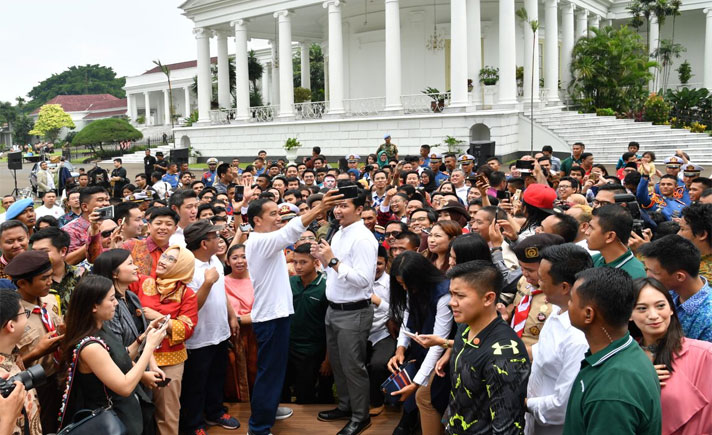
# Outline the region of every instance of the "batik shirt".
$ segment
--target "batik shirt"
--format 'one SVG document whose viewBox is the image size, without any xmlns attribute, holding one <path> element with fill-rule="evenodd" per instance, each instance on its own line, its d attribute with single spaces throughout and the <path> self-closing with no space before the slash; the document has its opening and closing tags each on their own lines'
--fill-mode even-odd
<svg viewBox="0 0 712 435">
<path fill-rule="evenodd" d="M 27 393 L 25 397 L 23 406 L 24 412 L 17 417 L 14 427 L 10 433 L 13 435 L 41 435 L 42 431 L 40 417 L 40 411 L 39 403 L 35 389 L 30 389 Z M 12 377 L 25 369 L 18 364 L 19 354 L 15 352 L 11 354 L 0 353 L 0 374 L 7 374 Z M 3 418 L 9 417 L 3 414 Z"/>
<path fill-rule="evenodd" d="M 703 287 L 696 293 L 685 301 L 681 303 L 679 295 L 672 290 L 671 293 L 677 314 L 685 334 L 685 337 L 705 341 L 712 342 L 712 290 L 706 278 L 701 277 L 704 283 Z"/>
<path fill-rule="evenodd" d="M 530 362 L 525 346 L 519 337 L 501 318 L 497 317 L 471 340 L 467 340 L 470 329 L 467 325 L 459 325 L 450 361 L 451 377 L 451 394 L 446 419 L 446 432 L 453 435 L 476 434 L 523 434 L 525 423 L 525 408 L 524 404 L 530 368 Z"/>
<path fill-rule="evenodd" d="M 72 293 L 85 271 L 84 267 L 75 266 L 65 263 L 65 275 L 61 282 L 58 283 L 53 280 L 50 292 L 57 300 L 60 316 L 62 316 L 66 313 Z"/>
<path fill-rule="evenodd" d="M 701 257 L 699 273 L 701 275 L 709 281 L 712 277 L 712 253 Z"/>
</svg>

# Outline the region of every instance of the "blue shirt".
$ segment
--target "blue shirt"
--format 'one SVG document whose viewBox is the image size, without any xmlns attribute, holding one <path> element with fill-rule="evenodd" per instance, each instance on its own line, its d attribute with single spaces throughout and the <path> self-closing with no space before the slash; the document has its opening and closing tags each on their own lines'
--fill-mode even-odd
<svg viewBox="0 0 712 435">
<path fill-rule="evenodd" d="M 682 303 L 678 294 L 672 290 L 671 293 L 677 314 L 686 337 L 689 338 L 712 342 L 712 291 L 706 278 L 701 277 L 704 283 L 703 287 L 691 297 Z"/>
<path fill-rule="evenodd" d="M 167 173 L 162 177 L 162 181 L 166 182 L 166 183 L 170 184 L 173 189 L 177 188 L 177 187 L 179 183 L 179 177 L 178 173 L 172 175 Z"/>
</svg>

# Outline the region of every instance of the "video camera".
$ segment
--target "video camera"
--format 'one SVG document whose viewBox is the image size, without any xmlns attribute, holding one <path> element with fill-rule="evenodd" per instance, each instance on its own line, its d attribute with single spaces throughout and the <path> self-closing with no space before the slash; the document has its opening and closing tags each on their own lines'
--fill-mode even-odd
<svg viewBox="0 0 712 435">
<path fill-rule="evenodd" d="M 626 193 L 624 194 L 618 194 L 614 195 L 614 199 L 615 203 L 622 206 L 627 209 L 630 213 L 633 219 L 633 231 L 641 237 L 643 237 L 644 222 L 641 217 L 642 212 L 638 203 L 634 195 Z"/>
</svg>

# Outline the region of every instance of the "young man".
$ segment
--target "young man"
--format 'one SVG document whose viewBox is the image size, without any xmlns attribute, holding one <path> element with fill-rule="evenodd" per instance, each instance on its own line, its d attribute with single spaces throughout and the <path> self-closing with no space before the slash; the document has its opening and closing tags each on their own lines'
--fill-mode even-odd
<svg viewBox="0 0 712 435">
<path fill-rule="evenodd" d="M 63 321 L 59 315 L 55 300 L 49 293 L 52 280 L 52 265 L 47 252 L 30 250 L 22 253 L 14 258 L 7 266 L 5 270 L 16 286 L 21 299 L 20 303 L 24 309 L 30 311 L 27 325 L 17 346 L 25 368 L 41 363 L 47 378 L 46 382 L 36 388 L 41 407 L 40 416 L 44 433 L 53 433 L 57 431 L 57 418 L 61 401 L 59 378 L 59 365 L 60 357 L 57 350 L 63 335 L 59 335 L 58 328 Z"/>
<path fill-rule="evenodd" d="M 289 344 L 290 315 L 294 313 L 284 249 L 295 242 L 317 216 L 325 214 L 340 197 L 334 195 L 334 191 L 327 193 L 319 204 L 300 217 L 295 218 L 280 228 L 281 220 L 277 203 L 266 199 L 258 199 L 250 202 L 253 190 L 247 185 L 244 192 L 244 200 L 250 204 L 247 213 L 249 223 L 254 229 L 246 243 L 246 255 L 249 269 L 262 272 L 251 276 L 254 290 L 254 302 L 251 314 L 258 345 L 258 371 L 251 399 L 251 414 L 248 434 L 261 435 L 268 434 L 277 416 L 287 418 L 293 413 L 289 408 L 278 409 L 285 374 Z"/>
<path fill-rule="evenodd" d="M 93 238 L 100 236 L 95 233 L 90 234 L 95 227 L 89 220 L 92 214 L 92 221 L 98 222 L 98 213 L 95 213 L 95 209 L 105 207 L 109 205 L 109 194 L 103 187 L 97 186 L 91 186 L 80 190 L 79 200 L 82 213 L 80 217 L 65 225 L 62 230 L 67 232 L 70 237 L 70 244 L 66 262 L 73 264 L 77 264 L 88 257 L 88 249 Z"/>
<path fill-rule="evenodd" d="M 40 168 L 37 172 L 36 176 L 37 182 L 37 195 L 41 199 L 45 192 L 55 189 L 54 181 L 53 176 L 48 169 L 48 165 L 46 161 L 42 161 L 40 164 Z"/>
<path fill-rule="evenodd" d="M 29 239 L 29 233 L 27 228 L 22 222 L 15 220 L 9 220 L 0 224 L 0 250 L 3 254 L 0 257 L 0 278 L 5 279 L 9 279 L 9 275 L 5 271 L 6 266 L 18 255 L 28 249 Z"/>
<path fill-rule="evenodd" d="M 138 202 L 122 202 L 115 206 L 114 216 L 113 221 L 122 225 L 121 240 L 126 241 L 139 237 L 141 235 L 144 223 L 144 213 L 140 210 Z"/>
<path fill-rule="evenodd" d="M 4 195 L 2 199 L 2 209 L 6 211 L 16 200 L 14 196 L 12 195 Z M 4 211 L 0 216 L 0 223 L 4 222 L 6 219 L 6 214 Z"/>
<path fill-rule="evenodd" d="M 524 344 L 516 334 L 497 314 L 496 306 L 502 284 L 502 275 L 491 263 L 478 260 L 456 265 L 447 272 L 450 280 L 450 303 L 455 321 L 458 325 L 450 360 L 451 390 L 448 411 L 445 417 L 447 434 L 488 433 L 495 429 L 502 432 L 517 433 L 524 427 L 526 386 L 529 375 L 530 363 Z M 450 348 L 450 340 L 442 344 Z"/>
<path fill-rule="evenodd" d="M 122 167 L 122 158 L 115 158 L 113 161 L 114 168 L 111 173 L 111 179 L 110 177 L 111 186 L 113 186 L 113 198 L 121 198 L 122 196 L 123 187 L 130 182 L 128 181 L 126 169 Z"/>
<path fill-rule="evenodd" d="M 331 361 L 339 399 L 338 408 L 318 413 L 318 420 L 329 421 L 349 418 L 350 420 L 339 433 L 343 435 L 357 435 L 370 426 L 369 405 L 369 394 L 370 386 L 366 366 L 368 337 L 373 317 L 374 309 L 371 303 L 372 288 L 375 279 L 378 244 L 359 216 L 366 202 L 366 192 L 362 191 L 354 198 L 340 201 L 333 210 L 334 216 L 341 226 L 331 240 L 331 245 L 324 239 L 312 247 L 312 252 L 327 268 L 327 282 L 326 295 L 329 302 L 326 317 L 327 352 L 334 357 Z"/>
<path fill-rule="evenodd" d="M 638 251 L 644 258 L 648 276 L 657 279 L 671 291 L 675 305 L 675 310 L 685 333 L 685 337 L 712 342 L 712 290 L 707 279 L 699 274 L 700 252 L 692 242 L 678 235 L 668 235 L 642 246 Z"/>
<path fill-rule="evenodd" d="M 582 164 L 583 160 L 581 156 L 585 149 L 585 145 L 581 142 L 577 142 L 572 145 L 572 155 L 561 162 L 561 172 L 565 175 L 569 175 L 570 171 L 573 166 L 579 166 Z"/>
<path fill-rule="evenodd" d="M 589 225 L 586 235 L 589 249 L 599 251 L 598 255 L 593 256 L 594 267 L 600 267 L 619 268 L 625 271 L 634 279 L 645 277 L 645 269 L 640 261 L 634 255 L 627 245 L 633 226 L 633 220 L 627 209 L 615 204 L 607 204 L 593 210 L 593 217 Z"/>
<path fill-rule="evenodd" d="M 240 425 L 239 421 L 227 413 L 223 405 L 223 392 L 228 360 L 228 344 L 231 334 L 235 335 L 239 330 L 238 320 L 225 292 L 223 267 L 216 255 L 219 249 L 217 233 L 223 228 L 215 226 L 205 219 L 189 225 L 185 230 L 186 247 L 195 255 L 195 270 L 192 281 L 188 285 L 196 294 L 199 311 L 198 316 L 200 320 L 195 327 L 192 335 L 185 343 L 189 356 L 184 365 L 183 377 L 187 382 L 182 383 L 181 398 L 181 427 L 189 433 L 198 435 L 205 433 L 206 424 L 212 426 L 219 425 L 226 429 L 237 429 Z"/>
<path fill-rule="evenodd" d="M 89 178 L 88 174 L 80 174 L 78 178 L 78 183 L 77 187 L 79 188 L 83 188 L 88 187 L 89 183 Z"/>
<path fill-rule="evenodd" d="M 577 274 L 569 302 L 569 315 L 571 324 L 585 334 L 589 347 L 573 385 L 568 401 L 563 431 L 564 435 L 595 434 L 660 434 L 662 423 L 658 375 L 649 358 L 628 332 L 628 323 L 636 301 L 631 276 L 618 268 L 591 268 Z"/>
<path fill-rule="evenodd" d="M 218 163 L 218 159 L 213 157 L 207 159 L 208 171 L 204 172 L 201 180 L 207 188 L 208 187 L 213 186 L 216 180 L 217 174 L 216 170 Z"/>
<path fill-rule="evenodd" d="M 148 219 L 148 236 L 144 239 L 131 239 L 124 242 L 121 248 L 130 251 L 134 263 L 138 268 L 138 272 L 144 275 L 154 276 L 159 258 L 169 245 L 169 241 L 176 229 L 179 219 L 178 214 L 174 211 L 167 207 L 160 207 L 153 210 Z"/>
<path fill-rule="evenodd" d="M 712 279 L 712 205 L 708 204 L 694 204 L 682 210 L 682 218 L 679 222 L 680 228 L 677 234 L 691 241 L 695 245 L 700 252 L 701 256 L 700 267 L 699 273 L 708 280 Z"/>
<path fill-rule="evenodd" d="M 593 266 L 591 258 L 586 250 L 571 243 L 553 246 L 542 249 L 538 272 L 539 287 L 552 306 L 552 311 L 542 327 L 538 341 L 532 348 L 532 367 L 528 383 L 526 404 L 527 410 L 526 434 L 560 432 L 563 428 L 566 406 L 573 382 L 580 368 L 580 364 L 588 347 L 585 336 L 582 332 L 571 325 L 568 312 L 568 304 L 572 287 L 577 273 Z"/>
<path fill-rule="evenodd" d="M 421 237 L 417 234 L 407 230 L 397 234 L 389 244 L 390 248 L 389 249 L 390 259 L 393 259 L 403 252 L 408 251 L 418 252 L 421 241 Z"/>
<path fill-rule="evenodd" d="M 69 208 L 69 211 L 61 216 L 58 220 L 60 228 L 64 227 L 68 223 L 81 216 L 80 197 L 80 193 L 79 188 L 74 188 L 68 192 L 66 201 Z"/>
<path fill-rule="evenodd" d="M 170 162 L 168 166 L 167 172 L 162 176 L 161 180 L 169 184 L 174 192 L 179 186 L 179 181 L 178 168 L 176 163 Z"/>
<path fill-rule="evenodd" d="M 373 185 L 371 191 L 372 202 L 372 206 L 375 208 L 379 207 L 385 199 L 387 188 L 387 174 L 382 170 L 377 170 L 373 176 Z"/>
<path fill-rule="evenodd" d="M 179 190 L 192 190 L 191 185 L 193 181 L 193 174 L 188 171 L 184 171 L 186 172 L 181 172 L 179 178 L 180 183 L 178 187 Z"/>
<path fill-rule="evenodd" d="M 221 193 L 227 193 L 227 189 L 229 185 L 233 182 L 233 173 L 232 169 L 228 163 L 223 163 L 217 167 L 217 181 L 212 185 L 216 190 L 218 194 Z"/>
<path fill-rule="evenodd" d="M 549 157 L 551 164 L 551 169 L 556 172 L 559 172 L 562 164 L 561 160 L 557 157 L 553 155 L 553 147 L 549 145 L 543 146 L 541 151 L 544 156 Z"/>
<path fill-rule="evenodd" d="M 191 190 L 182 190 L 184 191 L 177 192 L 171 197 L 169 202 L 170 208 L 176 212 L 180 218 L 175 232 L 171 237 L 169 243 L 171 245 L 178 244 L 185 247 L 184 231 L 190 224 L 196 221 L 197 215 L 198 202 L 197 195 Z"/>
<path fill-rule="evenodd" d="M 34 210 L 37 219 L 47 215 L 52 216 L 58 219 L 65 213 L 62 207 L 56 204 L 57 194 L 55 190 L 51 190 L 46 192 L 42 199 L 43 205 Z"/>
<path fill-rule="evenodd" d="M 378 415 L 384 410 L 384 396 L 380 386 L 390 375 L 387 365 L 388 361 L 394 356 L 396 348 L 396 341 L 390 333 L 386 325 L 389 317 L 390 285 L 390 276 L 386 271 L 389 258 L 385 247 L 379 244 L 375 278 L 371 302 L 374 306 L 374 316 L 368 339 L 368 368 L 370 387 L 370 408 L 369 415 L 374 416 Z"/>
<path fill-rule="evenodd" d="M 677 183 L 677 178 L 671 175 L 663 175 L 658 183 L 659 193 L 655 193 L 650 194 L 648 189 L 650 177 L 643 175 L 637 188 L 636 197 L 641 207 L 642 208 L 651 212 L 656 211 L 660 211 L 667 220 L 680 217 L 683 208 L 690 204 L 689 197 L 686 202 L 685 199 L 678 199 L 675 194 Z"/>
<path fill-rule="evenodd" d="M 59 309 L 59 314 L 63 315 L 68 308 L 71 295 L 75 287 L 85 272 L 84 268 L 71 265 L 66 263 L 65 259 L 70 243 L 70 239 L 67 233 L 57 228 L 49 227 L 34 233 L 30 239 L 30 245 L 33 250 L 43 251 L 47 253 L 52 263 L 52 281 L 50 293 L 57 299 L 56 304 Z"/>
<path fill-rule="evenodd" d="M 576 239 L 574 241 L 575 244 L 587 250 L 588 254 L 592 256 L 600 253 L 594 250 L 589 249 L 586 235 L 591 221 L 593 218 L 593 209 L 587 205 L 576 204 L 565 211 L 565 214 L 573 217 L 578 223 L 578 230 Z"/>
<path fill-rule="evenodd" d="M 289 353 L 283 398 L 290 403 L 292 395 L 296 396 L 296 403 L 302 404 L 319 403 L 331 403 L 333 398 L 331 368 L 326 352 L 326 337 L 324 322 L 328 305 L 326 297 L 326 275 L 318 269 L 320 263 L 310 254 L 311 243 L 304 243 L 294 249 L 292 262 L 296 275 L 289 278 L 293 297 L 294 313 L 291 320 Z"/>
<path fill-rule="evenodd" d="M 19 354 L 15 351 L 28 324 L 28 315 L 32 313 L 20 304 L 20 296 L 17 292 L 4 290 L 0 294 L 0 374 L 13 377 L 26 368 L 19 365 Z M 22 382 L 15 381 L 15 388 L 8 398 L 0 400 L 19 400 L 22 408 L 11 414 L 4 406 L 0 418 L 0 433 L 7 434 L 18 434 L 39 435 L 43 434 L 39 412 L 40 408 L 35 389 L 26 391 Z"/>
<path fill-rule="evenodd" d="M 28 198 L 19 200 L 11 205 L 6 212 L 6 220 L 17 220 L 23 223 L 27 228 L 30 234 L 32 234 L 34 230 L 34 226 L 36 222 L 36 216 L 32 199 Z"/>
</svg>

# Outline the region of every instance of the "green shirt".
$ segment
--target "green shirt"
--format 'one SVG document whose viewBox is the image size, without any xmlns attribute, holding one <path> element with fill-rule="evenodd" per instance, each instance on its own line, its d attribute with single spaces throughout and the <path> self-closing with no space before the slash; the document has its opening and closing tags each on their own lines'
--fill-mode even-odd
<svg viewBox="0 0 712 435">
<path fill-rule="evenodd" d="M 319 272 L 314 280 L 305 287 L 300 276 L 290 276 L 290 283 L 293 295 L 294 314 L 292 316 L 290 324 L 290 348 L 300 354 L 309 355 L 323 352 L 326 346 L 325 317 L 328 304 L 325 294 L 326 286 L 326 278 L 324 274 Z"/>
<path fill-rule="evenodd" d="M 646 272 L 643 265 L 634 255 L 629 248 L 625 253 L 608 264 L 600 253 L 593 256 L 592 259 L 595 267 L 607 267 L 618 268 L 625 271 L 630 275 L 632 279 L 642 278 L 646 278 Z"/>
<path fill-rule="evenodd" d="M 643 434 L 660 435 L 662 428 L 662 417 L 659 380 L 653 365 L 637 343 L 627 334 L 623 337 L 613 342 L 602 350 L 594 354 L 587 352 L 579 373 L 574 382 L 568 402 L 564 426 L 564 435 L 597 434 Z"/>
<path fill-rule="evenodd" d="M 575 163 L 581 166 L 582 160 L 583 159 L 576 159 L 572 156 L 569 157 L 562 161 L 560 169 L 565 175 L 569 175 L 574 162 Z"/>
</svg>

